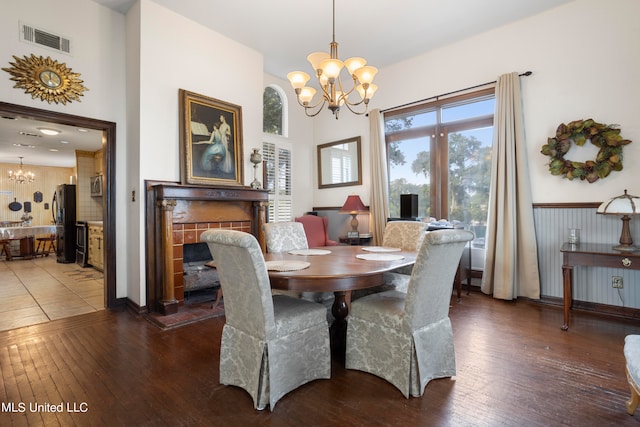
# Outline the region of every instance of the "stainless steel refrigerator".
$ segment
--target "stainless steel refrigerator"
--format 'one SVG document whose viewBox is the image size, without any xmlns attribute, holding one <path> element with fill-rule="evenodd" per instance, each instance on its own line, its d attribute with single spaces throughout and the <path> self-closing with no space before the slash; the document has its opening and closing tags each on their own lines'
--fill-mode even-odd
<svg viewBox="0 0 640 427">
<path fill-rule="evenodd" d="M 57 262 L 62 263 L 72 263 L 76 261 L 76 185 L 70 184 L 63 184 L 57 186 L 52 202 L 52 209 L 53 219 L 56 226 L 56 250 Z"/>
</svg>

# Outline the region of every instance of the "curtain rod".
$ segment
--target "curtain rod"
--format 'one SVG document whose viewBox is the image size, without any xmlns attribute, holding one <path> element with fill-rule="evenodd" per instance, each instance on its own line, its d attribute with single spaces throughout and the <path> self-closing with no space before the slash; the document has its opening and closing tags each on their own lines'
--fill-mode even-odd
<svg viewBox="0 0 640 427">
<path fill-rule="evenodd" d="M 381 110 L 382 113 L 411 105 L 416 104 L 443 97 L 478 88 L 492 84 L 496 84 L 497 80 L 481 84 L 480 84 L 450 92 L 415 101 Z M 529 76 L 533 74 L 531 71 L 527 71 L 518 75 L 521 77 L 524 76 Z"/>
</svg>

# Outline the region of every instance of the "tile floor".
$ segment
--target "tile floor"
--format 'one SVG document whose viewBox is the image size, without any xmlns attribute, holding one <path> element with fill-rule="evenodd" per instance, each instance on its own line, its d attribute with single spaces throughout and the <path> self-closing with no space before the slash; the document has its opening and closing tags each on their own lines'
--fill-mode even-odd
<svg viewBox="0 0 640 427">
<path fill-rule="evenodd" d="M 54 255 L 30 260 L 16 259 L 12 262 L 0 261 L 0 331 L 8 330 L 104 309 L 104 279 L 102 273 L 90 267 L 84 268 L 76 264 L 58 264 Z"/>
</svg>

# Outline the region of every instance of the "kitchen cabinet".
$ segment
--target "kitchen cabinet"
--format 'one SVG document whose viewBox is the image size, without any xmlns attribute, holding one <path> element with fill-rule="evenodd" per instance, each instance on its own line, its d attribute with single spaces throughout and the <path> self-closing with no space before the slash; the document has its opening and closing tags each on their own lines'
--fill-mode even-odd
<svg viewBox="0 0 640 427">
<path fill-rule="evenodd" d="M 96 175 L 103 175 L 103 172 L 104 152 L 102 149 L 97 151 L 94 154 L 94 166 Z"/>
<path fill-rule="evenodd" d="M 103 272 L 104 266 L 104 235 L 102 222 L 96 221 L 88 221 L 88 263 L 92 265 L 96 269 Z"/>
</svg>

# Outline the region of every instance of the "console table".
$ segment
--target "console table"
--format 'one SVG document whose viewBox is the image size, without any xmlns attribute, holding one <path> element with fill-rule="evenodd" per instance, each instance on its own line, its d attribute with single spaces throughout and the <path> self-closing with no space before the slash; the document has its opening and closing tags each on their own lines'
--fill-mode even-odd
<svg viewBox="0 0 640 427">
<path fill-rule="evenodd" d="M 563 256 L 563 263 L 562 267 L 563 281 L 564 322 L 561 330 L 568 331 L 569 313 L 572 305 L 573 268 L 578 265 L 628 269 L 635 270 L 640 270 L 640 252 L 622 252 L 614 250 L 612 244 L 600 244 L 586 243 L 574 244 L 564 243 L 561 248 Z"/>
</svg>

